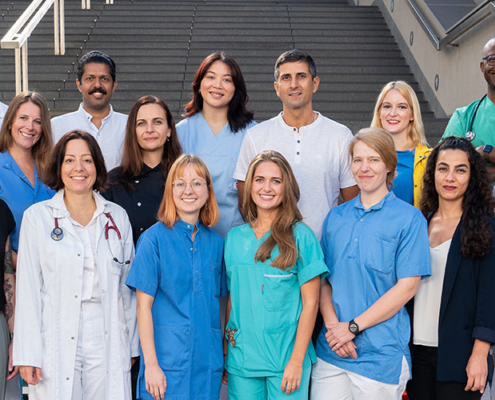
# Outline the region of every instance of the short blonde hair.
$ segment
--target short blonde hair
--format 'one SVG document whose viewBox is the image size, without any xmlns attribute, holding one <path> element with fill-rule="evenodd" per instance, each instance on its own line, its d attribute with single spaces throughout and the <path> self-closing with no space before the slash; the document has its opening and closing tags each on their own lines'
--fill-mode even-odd
<svg viewBox="0 0 495 400">
<path fill-rule="evenodd" d="M 407 135 L 408 139 L 415 146 L 419 143 L 428 147 L 428 144 L 425 137 L 424 129 L 419 102 L 417 98 L 416 94 L 410 85 L 403 81 L 391 81 L 384 86 L 379 95 L 376 102 L 371 125 L 372 128 L 383 128 L 380 117 L 380 114 L 385 97 L 390 90 L 397 90 L 405 99 L 412 110 L 414 120 L 409 123 Z"/>
<path fill-rule="evenodd" d="M 354 146 L 360 141 L 362 142 L 377 152 L 386 166 L 389 170 L 386 180 L 387 187 L 389 190 L 396 175 L 397 157 L 394 142 L 390 134 L 382 128 L 363 128 L 352 139 L 349 146 L 349 158 L 352 163 Z"/>
<path fill-rule="evenodd" d="M 166 180 L 163 198 L 158 211 L 158 220 L 162 222 L 169 228 L 173 226 L 178 221 L 179 217 L 173 197 L 173 182 L 182 176 L 187 165 L 191 164 L 195 167 L 195 172 L 207 182 L 208 198 L 205 204 L 200 210 L 199 221 L 204 225 L 208 227 L 212 227 L 218 222 L 219 216 L 219 211 L 214 192 L 212 183 L 211 176 L 204 162 L 198 156 L 183 154 L 176 159 L 171 167 Z"/>
</svg>

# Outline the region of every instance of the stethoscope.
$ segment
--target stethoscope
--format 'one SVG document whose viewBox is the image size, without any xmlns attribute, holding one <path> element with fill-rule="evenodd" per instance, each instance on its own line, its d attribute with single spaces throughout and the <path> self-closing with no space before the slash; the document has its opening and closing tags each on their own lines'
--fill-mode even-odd
<svg viewBox="0 0 495 400">
<path fill-rule="evenodd" d="M 130 260 L 123 261 L 123 262 L 118 259 L 114 254 L 110 246 L 109 241 L 109 231 L 114 230 L 117 235 L 119 240 L 122 241 L 121 233 L 120 232 L 110 212 L 104 214 L 109 220 L 105 225 L 105 237 L 108 248 L 112 256 L 113 261 L 119 265 L 124 266 L 122 265 L 130 264 Z M 59 227 L 58 218 L 54 218 L 55 226 L 51 233 L 51 238 L 55 241 L 59 241 L 63 239 L 64 235 L 63 229 Z M 113 225 L 108 225 L 110 221 Z"/>
<path fill-rule="evenodd" d="M 475 110 L 471 118 L 468 130 L 466 134 L 465 133 L 465 138 L 470 141 L 474 140 L 476 136 L 476 133 L 472 131 L 475 118 L 479 108 L 484 99 L 486 98 L 487 94 L 485 94 L 478 102 L 476 106 Z"/>
</svg>

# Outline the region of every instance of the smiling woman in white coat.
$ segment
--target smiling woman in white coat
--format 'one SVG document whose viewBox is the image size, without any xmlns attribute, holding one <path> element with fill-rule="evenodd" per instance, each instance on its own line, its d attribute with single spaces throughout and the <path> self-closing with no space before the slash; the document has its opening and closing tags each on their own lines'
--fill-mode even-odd
<svg viewBox="0 0 495 400">
<path fill-rule="evenodd" d="M 136 302 L 134 293 L 124 284 L 134 256 L 132 233 L 127 215 L 121 207 L 104 199 L 95 190 L 102 190 L 107 179 L 103 157 L 95 139 L 85 132 L 73 131 L 66 134 L 55 147 L 47 177 L 47 185 L 58 191 L 52 199 L 32 206 L 25 212 L 20 235 L 17 275 L 18 298 L 15 317 L 14 364 L 20 366 L 21 377 L 29 384 L 29 400 L 71 399 L 76 400 L 89 399 L 124 400 L 131 399 L 130 376 L 131 358 L 140 355 L 136 319 Z"/>
</svg>

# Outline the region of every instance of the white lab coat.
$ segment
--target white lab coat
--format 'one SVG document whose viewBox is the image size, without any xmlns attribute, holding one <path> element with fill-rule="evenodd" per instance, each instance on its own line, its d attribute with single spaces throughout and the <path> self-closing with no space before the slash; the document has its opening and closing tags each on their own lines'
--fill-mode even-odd
<svg viewBox="0 0 495 400">
<path fill-rule="evenodd" d="M 41 367 L 44 380 L 37 385 L 28 387 L 30 400 L 65 400 L 71 398 L 73 382 L 81 304 L 83 264 L 85 248 L 74 229 L 73 224 L 65 218 L 68 213 L 63 200 L 64 191 L 60 190 L 52 199 L 32 205 L 24 214 L 20 235 L 17 275 L 14 352 L 13 357 L 14 365 Z M 136 318 L 136 296 L 125 284 L 131 263 L 121 266 L 114 262 L 105 239 L 105 226 L 108 220 L 102 211 L 97 217 L 96 262 L 104 316 L 107 377 L 106 400 L 131 400 L 130 375 L 131 357 L 139 356 L 139 343 Z M 106 200 L 98 194 L 94 193 L 97 206 L 105 212 L 110 212 L 122 236 L 120 241 L 114 231 L 110 231 L 109 245 L 119 261 L 133 260 L 134 251 L 131 227 L 126 212 L 119 206 Z M 55 217 L 64 233 L 63 239 L 57 242 L 50 237 L 55 226 Z"/>
</svg>

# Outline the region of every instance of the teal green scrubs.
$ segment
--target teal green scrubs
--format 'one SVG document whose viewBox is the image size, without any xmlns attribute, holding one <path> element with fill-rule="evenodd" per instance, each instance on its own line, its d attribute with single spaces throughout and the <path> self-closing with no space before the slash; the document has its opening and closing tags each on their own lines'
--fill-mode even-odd
<svg viewBox="0 0 495 400">
<path fill-rule="evenodd" d="M 476 147 L 488 144 L 495 146 L 495 106 L 491 100 L 487 97 L 485 97 L 479 107 L 473 122 L 472 130 L 476 135 L 472 142 L 473 146 Z M 470 123 L 479 100 L 477 100 L 465 107 L 459 108 L 455 111 L 450 119 L 445 131 L 443 138 L 450 136 L 464 137 L 468 131 Z"/>
<path fill-rule="evenodd" d="M 230 292 L 232 306 L 229 321 L 226 328 L 226 337 L 228 341 L 228 352 L 225 363 L 225 367 L 229 374 L 245 377 L 268 377 L 282 374 L 291 356 L 296 337 L 297 326 L 302 309 L 300 286 L 317 276 L 325 276 L 328 272 L 320 245 L 316 237 L 309 227 L 302 223 L 297 223 L 294 227 L 294 235 L 299 254 L 296 264 L 286 271 L 271 266 L 269 261 L 262 263 L 253 261 L 258 247 L 271 235 L 270 231 L 258 241 L 249 223 L 230 230 L 225 243 L 225 260 L 227 276 L 227 285 Z M 302 368 L 307 370 L 316 359 L 313 344 L 310 342 Z M 273 250 L 271 259 L 275 258 L 279 253 L 277 245 Z M 229 394 L 236 391 L 229 381 Z"/>
</svg>

